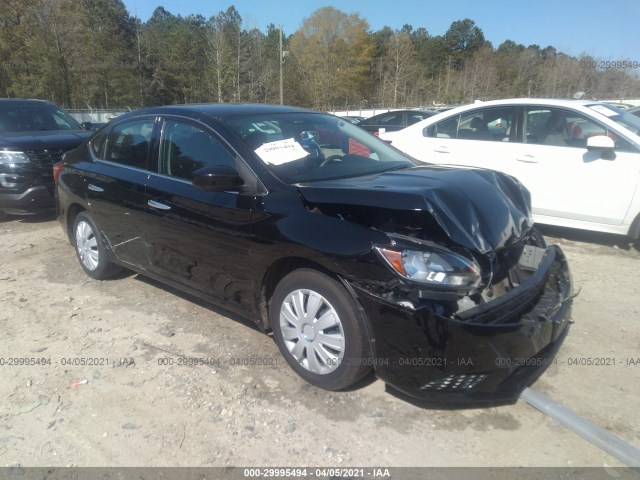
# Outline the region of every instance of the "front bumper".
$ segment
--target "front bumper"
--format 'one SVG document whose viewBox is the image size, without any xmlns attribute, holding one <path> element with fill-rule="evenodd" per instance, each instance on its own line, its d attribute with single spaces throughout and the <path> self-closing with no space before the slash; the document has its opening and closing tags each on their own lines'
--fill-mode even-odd
<svg viewBox="0 0 640 480">
<path fill-rule="evenodd" d="M 10 214 L 24 215 L 55 211 L 54 183 L 52 166 L 51 162 L 58 158 L 57 154 L 53 156 L 48 154 L 29 153 L 31 161 L 14 165 L 0 164 L 0 210 Z"/>
<path fill-rule="evenodd" d="M 55 210 L 55 200 L 52 186 L 41 185 L 28 188 L 21 192 L 4 191 L 0 190 L 0 211 L 10 214 L 23 215 L 34 214 L 51 211 Z"/>
<path fill-rule="evenodd" d="M 422 306 L 413 308 L 393 302 L 372 293 L 356 284 L 352 286 L 370 322 L 375 342 L 375 359 L 376 375 L 390 386 L 412 397 L 434 404 L 476 405 L 513 403 L 517 400 L 522 390 L 534 381 L 554 360 L 555 355 L 567 333 L 570 322 L 572 299 L 571 277 L 565 256 L 559 247 L 552 246 L 536 272 L 520 286 L 496 299 L 467 311 L 457 320 L 437 314 L 437 308 Z"/>
</svg>

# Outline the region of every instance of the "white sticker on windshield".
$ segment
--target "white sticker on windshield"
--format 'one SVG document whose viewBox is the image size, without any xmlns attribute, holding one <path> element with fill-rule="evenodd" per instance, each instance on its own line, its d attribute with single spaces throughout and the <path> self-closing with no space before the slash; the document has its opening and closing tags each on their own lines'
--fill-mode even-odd
<svg viewBox="0 0 640 480">
<path fill-rule="evenodd" d="M 603 105 L 591 105 L 589 108 L 599 113 L 608 117 L 614 116 L 619 114 Z"/>
<path fill-rule="evenodd" d="M 294 161 L 306 157 L 308 153 L 299 143 L 292 138 L 266 143 L 254 151 L 262 160 L 271 165 L 280 165 Z"/>
</svg>

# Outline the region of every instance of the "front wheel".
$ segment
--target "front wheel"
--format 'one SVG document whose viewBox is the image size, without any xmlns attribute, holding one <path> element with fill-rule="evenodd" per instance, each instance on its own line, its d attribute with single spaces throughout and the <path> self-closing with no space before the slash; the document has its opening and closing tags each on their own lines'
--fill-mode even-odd
<svg viewBox="0 0 640 480">
<path fill-rule="evenodd" d="M 108 260 L 106 249 L 93 220 L 89 214 L 85 212 L 81 212 L 77 216 L 74 223 L 74 245 L 77 257 L 82 267 L 86 274 L 95 279 L 102 280 L 110 278 L 123 269 Z"/>
<path fill-rule="evenodd" d="M 308 269 L 299 269 L 285 276 L 276 288 L 270 304 L 270 317 L 275 340 L 286 361 L 303 379 L 316 386 L 329 390 L 340 390 L 351 386 L 367 374 L 371 369 L 371 352 L 370 341 L 355 304 L 342 285 L 330 277 L 317 271 Z"/>
</svg>

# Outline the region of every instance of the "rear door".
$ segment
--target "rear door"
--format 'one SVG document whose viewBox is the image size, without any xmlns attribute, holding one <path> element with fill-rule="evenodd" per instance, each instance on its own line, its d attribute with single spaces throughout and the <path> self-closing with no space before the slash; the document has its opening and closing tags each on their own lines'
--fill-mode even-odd
<svg viewBox="0 0 640 480">
<path fill-rule="evenodd" d="M 146 207 L 145 184 L 150 174 L 149 166 L 153 156 L 155 116 L 123 122 L 117 124 L 107 132 L 95 138 L 91 143 L 92 152 L 96 161 L 88 170 L 86 178 L 86 188 L 88 204 L 99 229 L 114 254 L 123 262 L 142 268 L 147 267 L 146 246 L 143 229 Z"/>
<path fill-rule="evenodd" d="M 409 153 L 425 161 L 442 164 L 470 166 L 497 170 L 510 174 L 514 173 L 512 160 L 516 153 L 516 131 L 517 107 L 497 107 L 479 108 L 448 118 L 428 127 L 423 133 L 423 138 L 421 152 Z"/>
<path fill-rule="evenodd" d="M 148 233 L 150 271 L 180 285 L 214 298 L 217 302 L 247 310 L 254 303 L 250 264 L 251 211 L 255 198 L 255 189 L 248 188 L 244 191 L 203 192 L 192 185 L 193 173 L 200 168 L 226 164 L 240 171 L 247 171 L 238 165 L 242 161 L 215 132 L 201 124 L 187 119 L 167 117 L 163 119 L 160 137 L 158 170 L 148 177 L 146 199 L 149 212 L 145 228 Z M 246 184 L 253 183 L 248 178 Z"/>
</svg>

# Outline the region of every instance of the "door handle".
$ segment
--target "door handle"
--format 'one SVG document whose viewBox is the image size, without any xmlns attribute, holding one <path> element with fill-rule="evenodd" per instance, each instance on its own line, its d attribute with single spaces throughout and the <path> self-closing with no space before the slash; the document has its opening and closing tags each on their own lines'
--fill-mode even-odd
<svg viewBox="0 0 640 480">
<path fill-rule="evenodd" d="M 523 163 L 527 163 L 532 164 L 539 163 L 539 161 L 535 159 L 536 158 L 532 155 L 525 155 L 521 157 L 517 157 L 516 160 Z"/>
<path fill-rule="evenodd" d="M 434 148 L 434 152 L 441 153 L 450 153 L 450 151 L 447 147 L 443 146 L 439 147 Z"/>
<path fill-rule="evenodd" d="M 88 184 L 88 186 L 87 188 L 92 191 L 100 193 L 104 192 L 104 189 L 100 187 L 93 184 Z"/>
<path fill-rule="evenodd" d="M 151 207 L 156 209 L 163 210 L 170 210 L 171 208 L 170 206 L 156 201 L 154 200 L 148 200 L 147 204 Z"/>
</svg>

